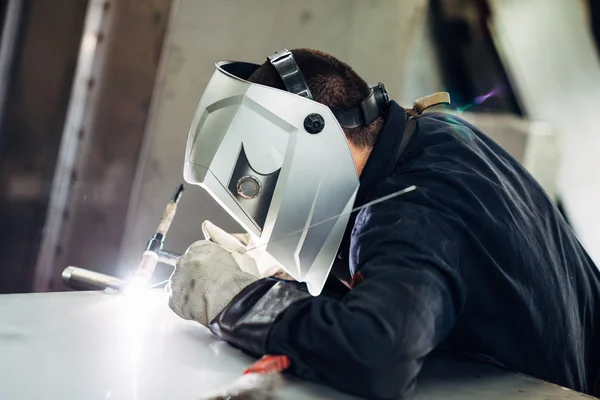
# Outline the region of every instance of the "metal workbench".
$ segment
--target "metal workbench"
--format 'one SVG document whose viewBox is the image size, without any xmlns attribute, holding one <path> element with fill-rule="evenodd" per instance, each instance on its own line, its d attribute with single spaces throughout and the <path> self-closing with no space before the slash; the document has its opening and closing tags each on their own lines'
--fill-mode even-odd
<svg viewBox="0 0 600 400">
<path fill-rule="evenodd" d="M 197 323 L 182 320 L 168 308 L 166 294 L 157 289 L 144 296 L 127 296 L 97 292 L 82 292 L 0 295 L 0 400 L 38 399 L 89 399 L 106 400 L 197 399 L 227 385 L 236 378 L 254 360 L 213 335 Z M 415 399 L 583 399 L 588 397 L 563 388 L 521 375 L 508 372 L 486 364 L 437 356 L 430 359 L 420 377 Z M 309 384 L 298 379 L 289 379 L 280 394 L 281 399 L 352 399 L 329 388 Z"/>
</svg>

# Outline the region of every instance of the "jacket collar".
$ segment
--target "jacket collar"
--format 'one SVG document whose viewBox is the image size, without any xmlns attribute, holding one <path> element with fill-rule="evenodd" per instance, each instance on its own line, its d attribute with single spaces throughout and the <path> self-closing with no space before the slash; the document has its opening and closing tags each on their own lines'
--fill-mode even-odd
<svg viewBox="0 0 600 400">
<path fill-rule="evenodd" d="M 360 178 L 360 184 L 355 203 L 355 207 L 363 205 L 376 183 L 387 174 L 388 167 L 401 142 L 404 133 L 406 118 L 406 111 L 395 102 L 391 102 L 387 112 L 387 117 L 383 128 L 380 133 L 376 143 L 367 161 Z"/>
<path fill-rule="evenodd" d="M 358 207 L 365 204 L 375 186 L 387 173 L 389 165 L 397 151 L 403 138 L 406 119 L 406 111 L 400 106 L 396 102 L 392 102 L 388 109 L 384 126 L 370 155 L 364 168 L 360 178 L 360 184 L 355 202 L 354 207 Z M 337 277 L 348 282 L 350 278 L 348 262 L 350 240 L 351 234 L 358 212 L 354 212 L 350 217 L 343 239 L 338 252 L 338 256 L 332 267 L 332 273 Z"/>
</svg>

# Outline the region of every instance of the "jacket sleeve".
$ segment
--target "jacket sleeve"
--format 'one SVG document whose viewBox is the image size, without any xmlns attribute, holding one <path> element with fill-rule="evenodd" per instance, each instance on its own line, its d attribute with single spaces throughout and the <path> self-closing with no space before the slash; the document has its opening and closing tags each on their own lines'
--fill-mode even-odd
<svg viewBox="0 0 600 400">
<path fill-rule="evenodd" d="M 351 248 L 351 265 L 355 266 L 355 276 L 362 280 L 341 301 L 324 296 L 310 297 L 296 285 L 261 280 L 245 289 L 213 323 L 213 331 L 232 343 L 257 355 L 268 354 L 286 355 L 290 358 L 292 371 L 303 378 L 324 383 L 346 392 L 371 398 L 394 399 L 410 394 L 425 357 L 441 342 L 453 326 L 464 301 L 464 286 L 460 277 L 456 244 L 431 213 L 421 207 L 394 201 L 364 209 L 359 213 L 353 232 Z M 257 294 L 253 300 L 248 302 L 251 293 Z M 246 299 L 245 307 L 237 306 Z"/>
</svg>

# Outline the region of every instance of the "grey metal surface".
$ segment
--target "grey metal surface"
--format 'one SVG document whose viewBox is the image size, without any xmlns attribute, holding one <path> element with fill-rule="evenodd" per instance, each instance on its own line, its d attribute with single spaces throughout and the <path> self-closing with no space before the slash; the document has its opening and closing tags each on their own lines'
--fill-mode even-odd
<svg viewBox="0 0 600 400">
<path fill-rule="evenodd" d="M 448 356 L 439 355 L 429 359 L 425 364 L 420 376 L 415 400 L 433 400 L 437 399 L 452 400 L 505 400 L 509 399 L 522 400 L 578 400 L 592 399 L 592 397 L 549 383 L 520 374 L 506 371 L 489 364 L 485 364 L 463 359 L 459 359 Z"/>
<path fill-rule="evenodd" d="M 168 308 L 166 295 L 160 290 L 153 290 L 148 297 L 142 298 L 96 292 L 82 292 L 0 296 L 0 399 L 21 400 L 38 398 L 68 400 L 94 399 L 127 400 L 197 399 L 227 385 L 237 378 L 254 360 L 220 340 L 199 324 L 180 319 Z M 343 399 L 347 397 L 326 388 L 290 382 L 281 395 L 282 399 L 313 399 L 322 398 Z"/>
<path fill-rule="evenodd" d="M 84 292 L 0 295 L 0 399 L 21 400 L 39 399 L 60 400 L 100 399 L 109 400 L 198 399 L 226 386 L 240 375 L 254 360 L 220 340 L 199 324 L 180 319 L 168 308 L 166 294 L 161 290 L 153 290 L 146 296 L 134 297 L 98 292 Z M 542 400 L 565 399 L 585 399 L 583 395 L 521 375 L 507 372 L 493 366 L 467 361 L 458 361 L 448 357 L 437 357 L 427 362 L 419 381 L 416 399 L 447 400 L 513 399 Z M 322 386 L 309 384 L 298 379 L 288 379 L 279 399 L 304 400 L 329 398 L 341 400 L 354 398 Z"/>
<path fill-rule="evenodd" d="M 257 245 L 264 245 L 264 250 L 274 257 L 295 280 L 305 282 L 313 296 L 320 293 L 336 255 L 346 228 L 359 184 L 358 175 L 344 132 L 328 107 L 304 97 L 284 91 L 248 82 L 227 72 L 227 68 L 237 64 L 220 62 L 200 101 L 190 129 L 184 167 L 184 178 L 189 183 L 200 185 L 210 193 L 246 231 L 258 237 Z M 244 198 L 235 191 L 237 180 L 245 177 L 251 177 L 261 181 L 264 190 L 255 198 Z M 323 130 L 315 134 L 305 131 L 304 120 L 310 115 L 320 115 L 324 122 Z M 254 205 L 260 207 L 265 218 L 263 223 L 257 219 Z M 246 168 L 238 174 L 238 166 L 241 158 Z"/>
</svg>

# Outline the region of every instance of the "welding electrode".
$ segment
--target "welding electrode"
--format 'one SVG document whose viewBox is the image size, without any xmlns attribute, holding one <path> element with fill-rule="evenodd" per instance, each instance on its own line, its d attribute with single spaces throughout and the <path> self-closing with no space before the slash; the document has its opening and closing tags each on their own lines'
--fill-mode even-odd
<svg viewBox="0 0 600 400">
<path fill-rule="evenodd" d="M 159 254 L 162 249 L 166 235 L 170 227 L 177 210 L 177 206 L 184 189 L 184 185 L 182 184 L 178 186 L 178 187 L 174 195 L 167 205 L 164 211 L 157 229 L 153 236 L 148 243 L 144 252 L 140 263 L 135 273 L 135 278 L 147 279 L 149 280 L 152 276 L 159 260 Z"/>
</svg>

